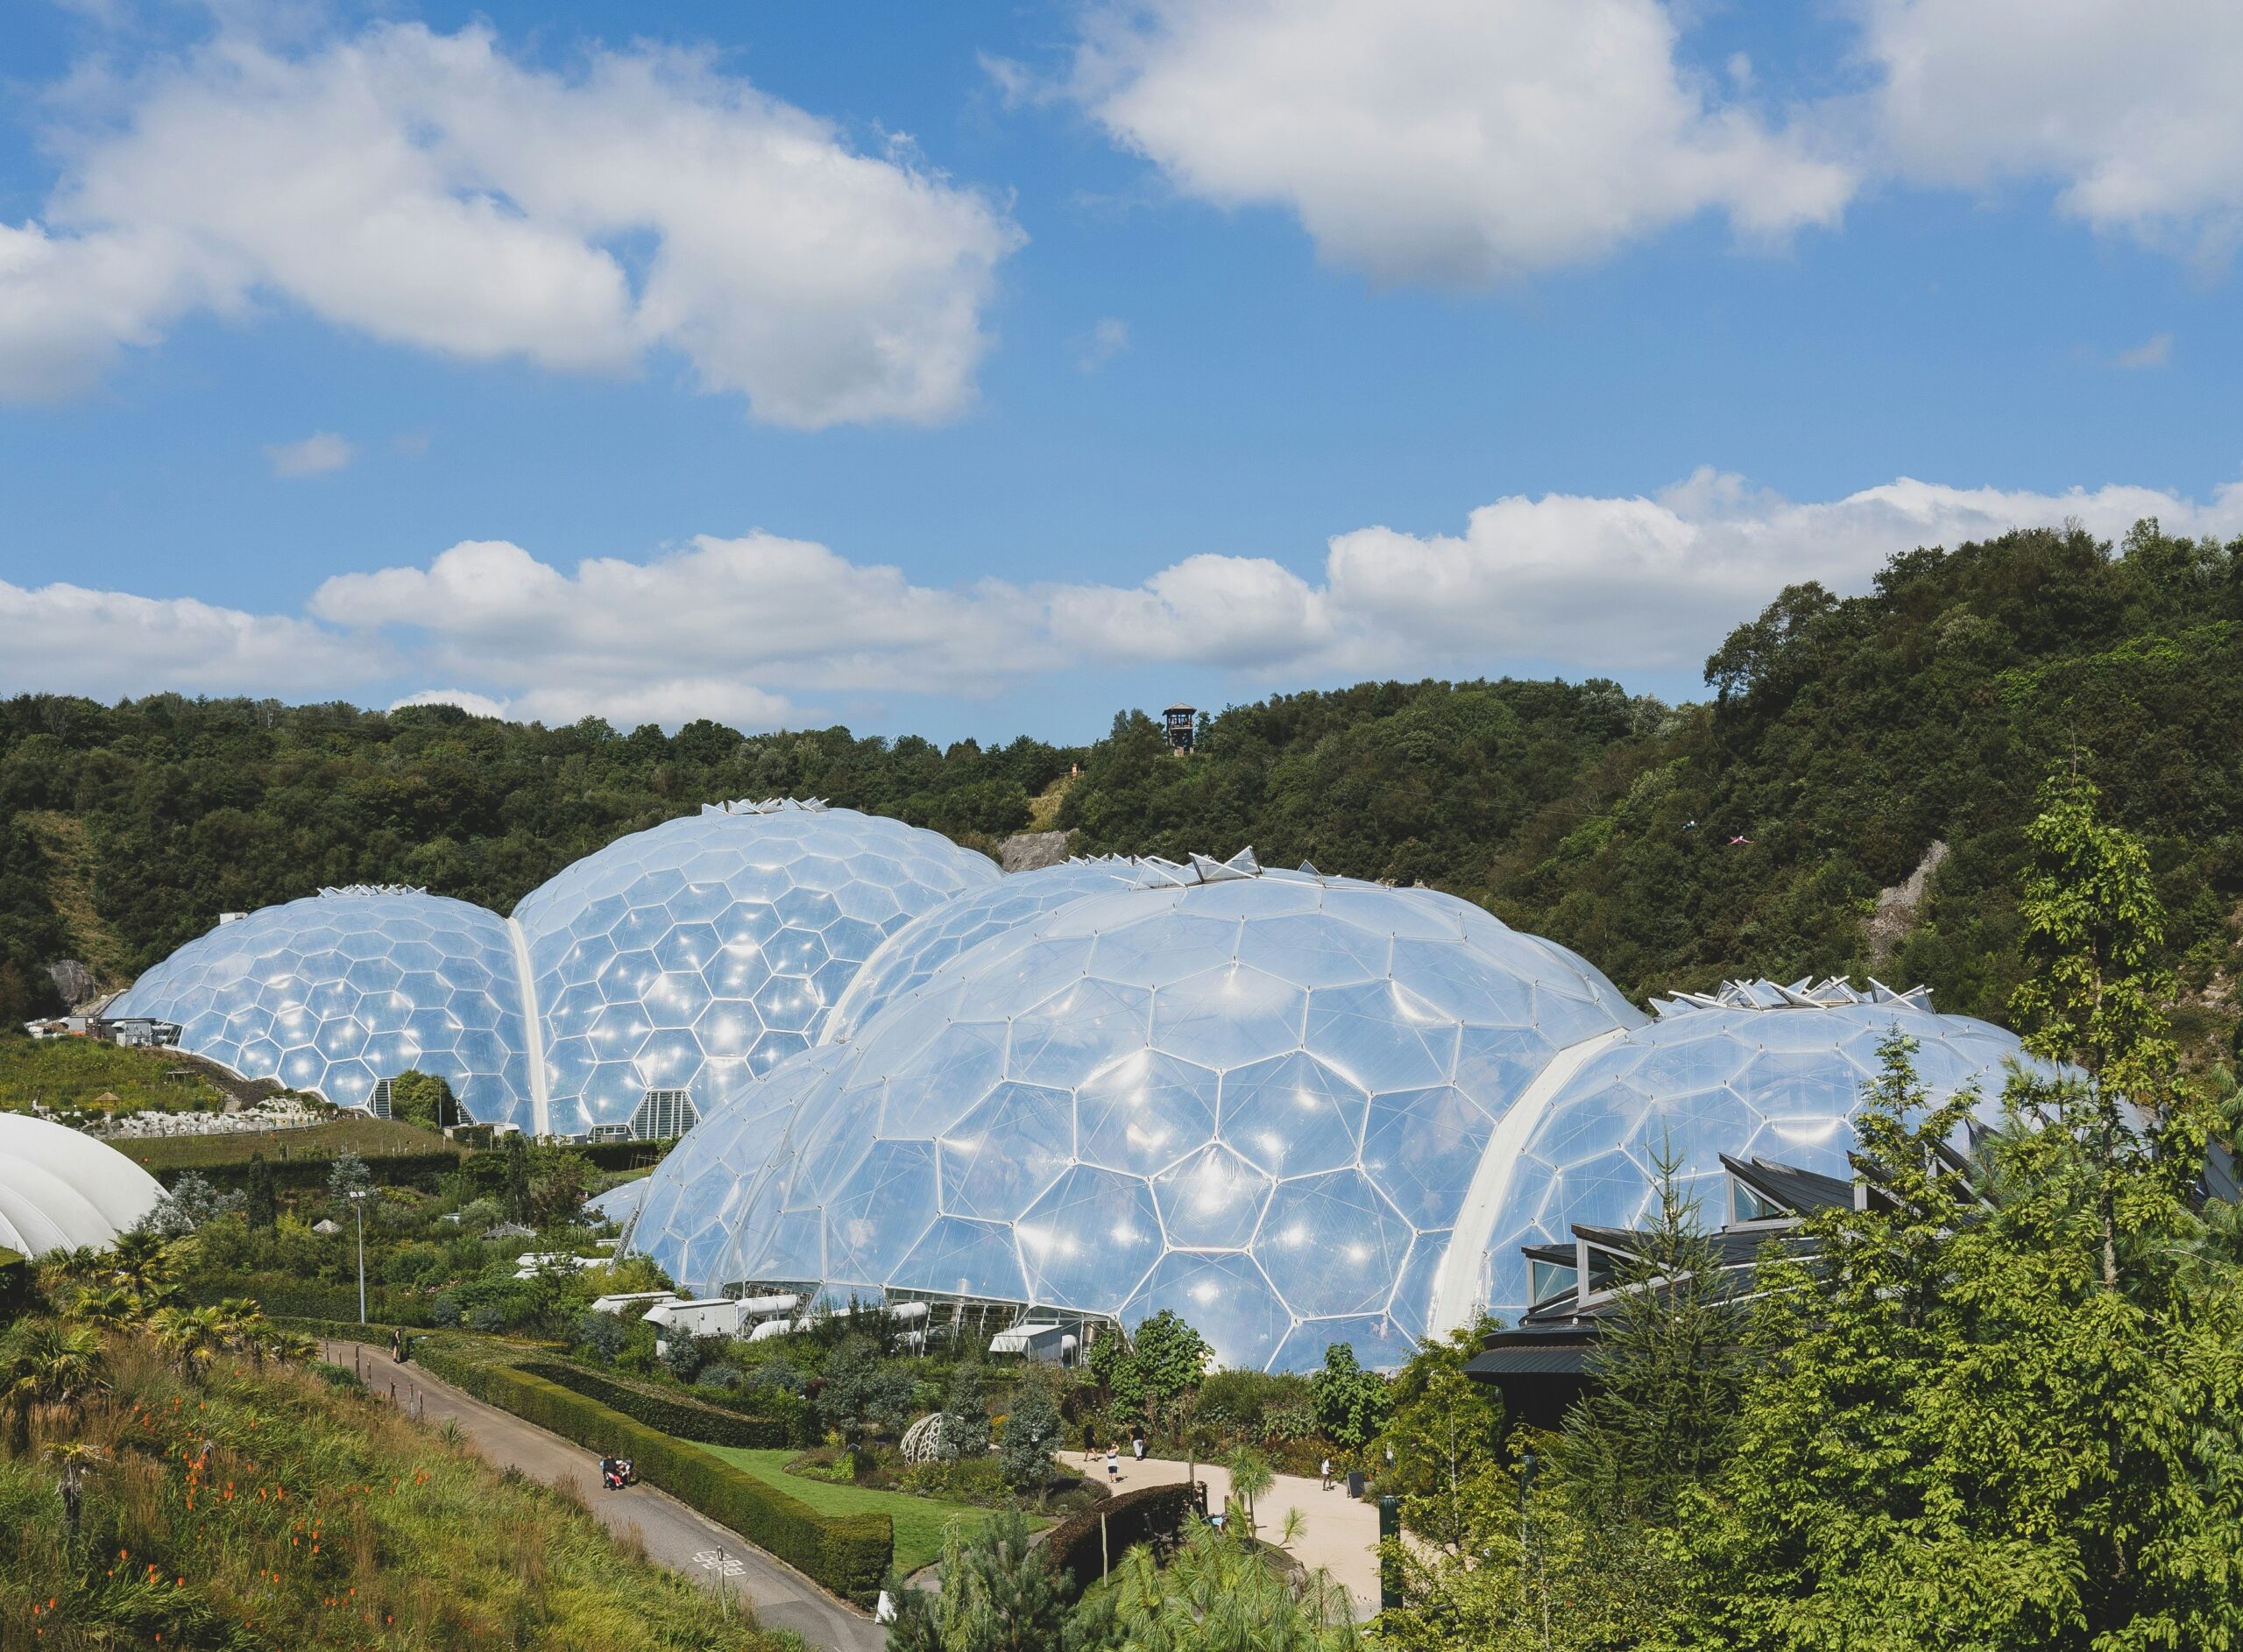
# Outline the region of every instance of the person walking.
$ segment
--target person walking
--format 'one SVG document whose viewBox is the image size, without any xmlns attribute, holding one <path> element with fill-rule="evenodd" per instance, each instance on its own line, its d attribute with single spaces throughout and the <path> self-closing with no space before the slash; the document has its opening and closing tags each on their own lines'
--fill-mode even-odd
<svg viewBox="0 0 2243 1652">
<path fill-rule="evenodd" d="M 1135 1460 L 1141 1465 L 1144 1459 L 1146 1446 L 1145 1438 L 1141 1432 L 1133 1437 L 1133 1453 Z"/>
<path fill-rule="evenodd" d="M 1332 1462 L 1327 1455 L 1321 1461 L 1320 1471 L 1322 1489 L 1327 1492 L 1333 1488 L 1332 1468 Z"/>
<path fill-rule="evenodd" d="M 1118 1485 L 1120 1481 L 1118 1447 L 1110 1442 L 1107 1452 L 1107 1462 L 1110 1485 Z"/>
<path fill-rule="evenodd" d="M 392 1352 L 393 1363 L 403 1363 L 403 1350 L 401 1331 L 396 1327 L 392 1330 Z"/>
<path fill-rule="evenodd" d="M 1082 1436 L 1086 1463 L 1094 1460 L 1096 1451 L 1095 1440 L 1095 1431 L 1093 1424 L 1085 1423 Z"/>
</svg>

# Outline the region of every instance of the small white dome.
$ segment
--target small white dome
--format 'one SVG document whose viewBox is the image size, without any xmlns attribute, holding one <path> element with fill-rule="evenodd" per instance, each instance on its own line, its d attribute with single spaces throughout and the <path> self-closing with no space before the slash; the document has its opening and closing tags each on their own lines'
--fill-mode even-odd
<svg viewBox="0 0 2243 1652">
<path fill-rule="evenodd" d="M 80 1132 L 22 1114 L 0 1112 L 0 1246 L 34 1258 L 53 1250 L 83 1246 L 105 1247 L 152 1210 L 163 1195 L 159 1183 L 123 1153 Z"/>
</svg>

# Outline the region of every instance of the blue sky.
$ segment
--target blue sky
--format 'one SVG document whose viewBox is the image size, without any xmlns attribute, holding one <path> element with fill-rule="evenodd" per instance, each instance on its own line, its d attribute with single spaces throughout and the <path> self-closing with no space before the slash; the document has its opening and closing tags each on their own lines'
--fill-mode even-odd
<svg viewBox="0 0 2243 1652">
<path fill-rule="evenodd" d="M 2121 25 L 2010 0 L 1663 7 L 1652 0 L 1160 0 L 1143 5 L 346 5 L 25 0 L 0 25 L 0 691 L 251 693 L 379 703 L 435 690 L 523 716 L 773 724 L 843 720 L 864 731 L 1087 738 L 1122 705 L 1225 702 L 1373 674 L 1600 674 L 1678 698 L 1723 631 L 1797 577 L 1857 590 L 1892 550 L 2074 515 L 2112 534 L 2146 510 L 2189 532 L 2243 533 L 2233 234 L 2243 219 L 2243 26 L 2226 8 L 2169 2 Z"/>
</svg>

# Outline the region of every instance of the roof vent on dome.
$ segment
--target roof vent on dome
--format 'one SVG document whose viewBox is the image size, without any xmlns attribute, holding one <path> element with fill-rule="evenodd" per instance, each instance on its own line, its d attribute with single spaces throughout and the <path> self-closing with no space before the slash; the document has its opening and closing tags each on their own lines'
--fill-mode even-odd
<svg viewBox="0 0 2243 1652">
<path fill-rule="evenodd" d="M 428 893 L 425 887 L 394 884 L 353 884 L 344 886 L 322 886 L 317 893 L 321 898 L 354 898 L 407 895 L 424 895 Z"/>
<path fill-rule="evenodd" d="M 1748 981 L 1726 980 L 1711 993 L 1681 992 L 1653 1001 L 1652 1008 L 1662 1017 L 1713 1010 L 1822 1009 L 1868 1004 L 1896 1004 L 1928 1013 L 1932 1009 L 1929 987 L 1920 985 L 1901 992 L 1870 978 L 1868 991 L 1855 987 L 1848 978 L 1832 977 L 1818 981 L 1810 976 L 1785 985 L 1764 978 Z"/>
<path fill-rule="evenodd" d="M 798 800 L 789 797 L 757 800 L 743 798 L 702 805 L 701 815 L 769 815 L 789 811 L 827 813 L 828 806 L 824 799 Z"/>
<path fill-rule="evenodd" d="M 1149 888 L 1182 887 L 1260 877 L 1263 870 L 1249 846 L 1222 863 L 1202 855 L 1192 854 L 1187 863 L 1180 864 L 1157 857 L 1147 857 L 1136 861 L 1138 886 Z"/>
</svg>

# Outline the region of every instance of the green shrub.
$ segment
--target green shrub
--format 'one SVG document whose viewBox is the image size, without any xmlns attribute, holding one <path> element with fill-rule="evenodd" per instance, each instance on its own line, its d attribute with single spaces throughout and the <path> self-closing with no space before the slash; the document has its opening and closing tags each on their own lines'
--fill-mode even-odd
<svg viewBox="0 0 2243 1652">
<path fill-rule="evenodd" d="M 519 1369 L 596 1401 L 665 1433 L 701 1443 L 756 1449 L 780 1449 L 796 1444 L 786 1421 L 756 1416 L 704 1403 L 683 1394 L 664 1394 L 561 1362 L 532 1359 L 514 1362 Z"/>
<path fill-rule="evenodd" d="M 1188 1512 L 1206 1514 L 1205 1483 L 1178 1483 L 1145 1487 L 1107 1499 L 1074 1514 L 1051 1530 L 1043 1547 L 1052 1566 L 1063 1574 L 1062 1588 L 1067 1599 L 1074 1600 L 1101 1578 L 1101 1543 L 1106 1559 L 1117 1564 L 1129 1548 L 1140 1543 L 1172 1543 Z"/>
<path fill-rule="evenodd" d="M 419 1355 L 429 1371 L 489 1402 L 597 1452 L 630 1457 L 640 1477 L 738 1533 L 834 1592 L 860 1605 L 871 1605 L 894 1558 L 893 1526 L 887 1515 L 826 1516 L 739 1469 L 582 1394 L 503 1363 L 481 1363 L 452 1344 L 432 1341 Z"/>
</svg>

